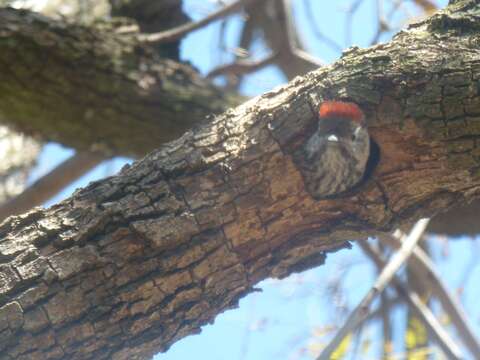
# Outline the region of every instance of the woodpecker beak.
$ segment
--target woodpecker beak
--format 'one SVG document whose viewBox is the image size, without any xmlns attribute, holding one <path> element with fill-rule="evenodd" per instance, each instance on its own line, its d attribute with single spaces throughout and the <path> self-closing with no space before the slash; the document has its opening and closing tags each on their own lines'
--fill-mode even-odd
<svg viewBox="0 0 480 360">
<path fill-rule="evenodd" d="M 337 142 L 339 141 L 337 137 L 338 136 L 336 136 L 332 134 L 333 135 L 328 136 L 327 139 L 328 141 L 333 142 Z"/>
</svg>

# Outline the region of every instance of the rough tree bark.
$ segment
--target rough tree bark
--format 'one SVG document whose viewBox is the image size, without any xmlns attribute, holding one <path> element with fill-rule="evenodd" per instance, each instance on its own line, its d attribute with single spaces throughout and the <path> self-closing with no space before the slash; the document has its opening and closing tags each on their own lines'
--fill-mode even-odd
<svg viewBox="0 0 480 360">
<path fill-rule="evenodd" d="M 6 8 L 0 10 L 0 121 L 28 134 L 38 136 L 47 141 L 56 141 L 79 150 L 102 152 L 108 155 L 123 155 L 139 157 L 158 147 L 161 143 L 175 139 L 207 115 L 220 112 L 240 103 L 239 96 L 228 95 L 205 80 L 190 66 L 157 56 L 154 50 L 141 44 L 137 39 L 138 32 L 131 30 L 131 23 L 123 26 L 106 23 L 90 27 L 56 21 L 34 13 Z"/>
<path fill-rule="evenodd" d="M 480 193 L 480 20 L 479 1 L 457 1 L 446 10 L 396 36 L 392 42 L 364 50 L 352 48 L 335 64 L 318 70 L 215 118 L 121 171 L 119 175 L 91 184 L 63 202 L 48 209 L 36 209 L 26 215 L 7 219 L 0 227 L 0 357 L 6 359 L 146 359 L 156 352 L 163 351 L 180 338 L 199 331 L 201 325 L 213 321 L 217 314 L 236 305 L 240 297 L 252 291 L 259 280 L 269 277 L 282 277 L 323 263 L 327 252 L 349 246 L 347 241 L 374 235 L 477 197 Z M 357 103 L 367 112 L 370 135 L 378 145 L 379 159 L 363 183 L 348 195 L 316 202 L 305 191 L 303 180 L 292 155 L 306 140 L 315 121 L 315 109 L 323 99 L 347 99 Z"/>
</svg>

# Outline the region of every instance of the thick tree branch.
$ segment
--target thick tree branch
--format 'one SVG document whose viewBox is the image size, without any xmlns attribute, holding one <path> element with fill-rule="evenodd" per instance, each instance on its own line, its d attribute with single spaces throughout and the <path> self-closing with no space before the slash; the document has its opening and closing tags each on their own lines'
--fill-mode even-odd
<svg viewBox="0 0 480 360">
<path fill-rule="evenodd" d="M 84 153 L 80 152 L 75 154 L 71 157 L 63 162 L 47 174 L 25 189 L 22 193 L 0 205 L 0 222 L 4 220 L 8 216 L 21 214 L 36 206 L 40 206 L 67 186 L 103 161 L 106 157 L 92 153 Z"/>
<path fill-rule="evenodd" d="M 346 240 L 359 239 L 396 228 L 480 195 L 478 143 L 480 136 L 480 97 L 478 89 L 480 66 L 478 7 L 473 1 L 459 1 L 448 10 L 400 34 L 390 43 L 363 50 L 351 49 L 335 64 L 320 69 L 215 118 L 156 151 L 115 176 L 89 185 L 61 203 L 49 209 L 37 209 L 23 216 L 9 218 L 0 227 L 0 318 L 9 320 L 0 324 L 0 350 L 10 360 L 24 357 L 48 359 L 63 357 L 71 359 L 144 359 L 199 329 L 221 312 L 232 307 L 261 280 L 270 277 L 281 277 L 321 264 L 327 252 L 347 246 Z M 347 99 L 360 105 L 367 115 L 369 131 L 380 152 L 378 164 L 374 161 L 365 181 L 350 193 L 336 198 L 315 201 L 307 192 L 295 159 L 315 125 L 317 107 L 324 99 Z"/>
<path fill-rule="evenodd" d="M 23 132 L 36 135 L 81 150 L 102 152 L 107 155 L 118 154 L 139 157 L 163 143 L 178 137 L 209 114 L 221 112 L 241 99 L 228 96 L 201 77 L 191 67 L 166 59 L 159 59 L 153 50 L 140 44 L 136 38 L 136 34 L 118 34 L 107 24 L 91 28 L 54 21 L 35 13 L 0 8 L 0 113 L 3 122 Z"/>
</svg>

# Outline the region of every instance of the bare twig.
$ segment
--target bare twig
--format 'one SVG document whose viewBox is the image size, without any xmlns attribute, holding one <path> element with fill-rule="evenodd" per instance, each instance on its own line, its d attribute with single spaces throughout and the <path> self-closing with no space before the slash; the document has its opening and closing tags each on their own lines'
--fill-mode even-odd
<svg viewBox="0 0 480 360">
<path fill-rule="evenodd" d="M 350 46 L 352 43 L 352 30 L 353 16 L 359 7 L 363 2 L 365 0 L 355 0 L 354 2 L 350 4 L 349 8 L 346 11 L 347 15 L 346 16 L 346 28 L 345 35 L 346 33 L 345 43 L 346 47 Z"/>
<path fill-rule="evenodd" d="M 271 64 L 275 61 L 279 54 L 273 54 L 261 60 L 238 60 L 237 62 L 223 66 L 218 67 L 205 76 L 208 78 L 212 78 L 223 75 L 242 75 L 256 71 L 263 67 Z"/>
<path fill-rule="evenodd" d="M 382 325 L 383 344 L 382 348 L 383 352 L 383 358 L 388 359 L 393 350 L 393 346 L 392 325 L 390 316 L 391 312 L 391 309 L 386 292 L 385 291 L 380 294 L 380 302 L 379 309 L 381 313 Z M 377 268 L 377 271 L 380 272 L 382 268 Z M 379 250 L 381 251 L 381 247 Z"/>
<path fill-rule="evenodd" d="M 323 62 L 314 56 L 303 50 L 298 48 L 293 47 L 290 49 L 293 55 L 302 60 L 305 62 L 317 67 L 323 66 L 324 64 Z"/>
<path fill-rule="evenodd" d="M 420 247 L 416 247 L 413 251 L 411 258 L 409 260 L 414 271 L 420 273 L 424 273 L 429 281 L 428 285 L 431 289 L 435 297 L 439 300 L 458 332 L 459 336 L 470 351 L 475 356 L 479 356 L 480 352 L 480 345 L 470 325 L 468 320 L 461 307 L 457 302 L 450 294 L 445 285 L 444 285 L 435 269 L 434 265 L 426 253 Z M 400 248 L 401 242 L 405 235 L 399 232 L 390 237 L 380 237 L 381 241 L 394 248 Z"/>
<path fill-rule="evenodd" d="M 421 219 L 416 223 L 411 232 L 398 251 L 394 254 L 389 262 L 383 269 L 370 290 L 355 309 L 350 315 L 342 328 L 337 333 L 331 341 L 322 352 L 316 360 L 326 360 L 330 359 L 331 354 L 335 351 L 345 336 L 360 325 L 368 315 L 368 310 L 376 295 L 382 292 L 399 269 L 408 258 L 414 249 L 417 243 L 422 236 L 430 219 Z"/>
<path fill-rule="evenodd" d="M 290 0 L 283 0 L 282 4 L 283 4 L 285 16 L 286 18 L 285 23 L 287 32 L 288 42 L 288 47 L 290 51 L 293 55 L 299 59 L 304 61 L 309 64 L 318 67 L 323 66 L 323 63 L 321 61 L 302 49 L 298 47 L 297 41 L 294 21 L 291 13 L 291 9 Z"/>
<path fill-rule="evenodd" d="M 393 30 L 392 21 L 393 16 L 397 13 L 398 9 L 402 6 L 403 2 L 400 0 L 394 1 L 390 10 L 390 11 L 386 17 L 384 16 L 382 4 L 381 0 L 378 0 L 377 5 L 377 20 L 378 24 L 376 33 L 375 34 L 370 42 L 370 45 L 374 45 L 378 43 L 382 35 L 387 32 Z"/>
<path fill-rule="evenodd" d="M 157 33 L 147 34 L 143 34 L 139 36 L 139 40 L 143 42 L 154 43 L 159 44 L 174 41 L 179 39 L 185 35 L 191 32 L 201 28 L 209 24 L 214 21 L 229 15 L 238 11 L 247 3 L 255 0 L 237 0 L 225 6 L 202 19 L 201 20 L 182 25 L 175 28 Z M 264 0 L 257 0 L 260 1 Z"/>
<path fill-rule="evenodd" d="M 470 258 L 467 265 L 465 267 L 463 274 L 458 282 L 461 285 L 459 289 L 457 288 L 458 299 L 462 299 L 463 292 L 465 287 L 469 282 L 472 275 L 475 274 L 475 268 L 480 265 L 478 262 L 480 244 L 476 241 L 472 241 L 470 244 L 471 249 L 470 254 Z"/>
<path fill-rule="evenodd" d="M 457 346 L 435 317 L 431 311 L 414 291 L 409 290 L 395 275 L 392 281 L 397 292 L 406 299 L 409 305 L 415 312 L 418 317 L 425 325 L 434 339 L 449 359 L 462 359 L 461 353 Z M 384 268 L 388 265 L 381 255 L 366 242 L 360 242 L 360 245 L 364 251 L 374 262 L 378 268 Z"/>
<path fill-rule="evenodd" d="M 316 37 L 322 41 L 331 48 L 336 51 L 340 53 L 342 51 L 342 47 L 332 39 L 322 33 L 315 20 L 313 16 L 314 12 L 312 8 L 312 4 L 311 0 L 304 0 L 303 2 L 306 10 L 305 13 L 306 18 L 310 25 L 310 27 L 314 33 Z"/>
<path fill-rule="evenodd" d="M 72 182 L 103 161 L 106 158 L 97 154 L 84 152 L 79 152 L 74 155 L 62 163 L 50 172 L 38 180 L 30 186 L 19 195 L 0 206 L 0 222 L 9 216 L 23 213 L 36 206 L 40 205 L 55 195 L 61 190 Z"/>
<path fill-rule="evenodd" d="M 391 298 L 387 296 L 385 296 L 385 307 L 382 305 L 384 304 L 379 304 L 376 308 L 369 312 L 369 314 L 365 320 L 365 322 L 369 322 L 372 320 L 382 320 L 383 316 L 384 308 L 387 308 L 390 312 L 391 311 L 395 308 L 401 304 L 403 304 L 402 299 L 398 296 L 394 298 Z"/>
</svg>

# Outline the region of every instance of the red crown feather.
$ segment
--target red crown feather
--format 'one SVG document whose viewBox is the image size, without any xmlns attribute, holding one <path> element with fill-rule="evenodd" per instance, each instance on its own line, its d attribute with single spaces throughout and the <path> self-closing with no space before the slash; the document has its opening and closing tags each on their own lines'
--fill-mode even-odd
<svg viewBox="0 0 480 360">
<path fill-rule="evenodd" d="M 320 118 L 347 118 L 359 123 L 363 122 L 364 118 L 364 114 L 357 104 L 351 102 L 333 101 L 326 101 L 320 105 L 319 110 L 319 114 Z"/>
</svg>

